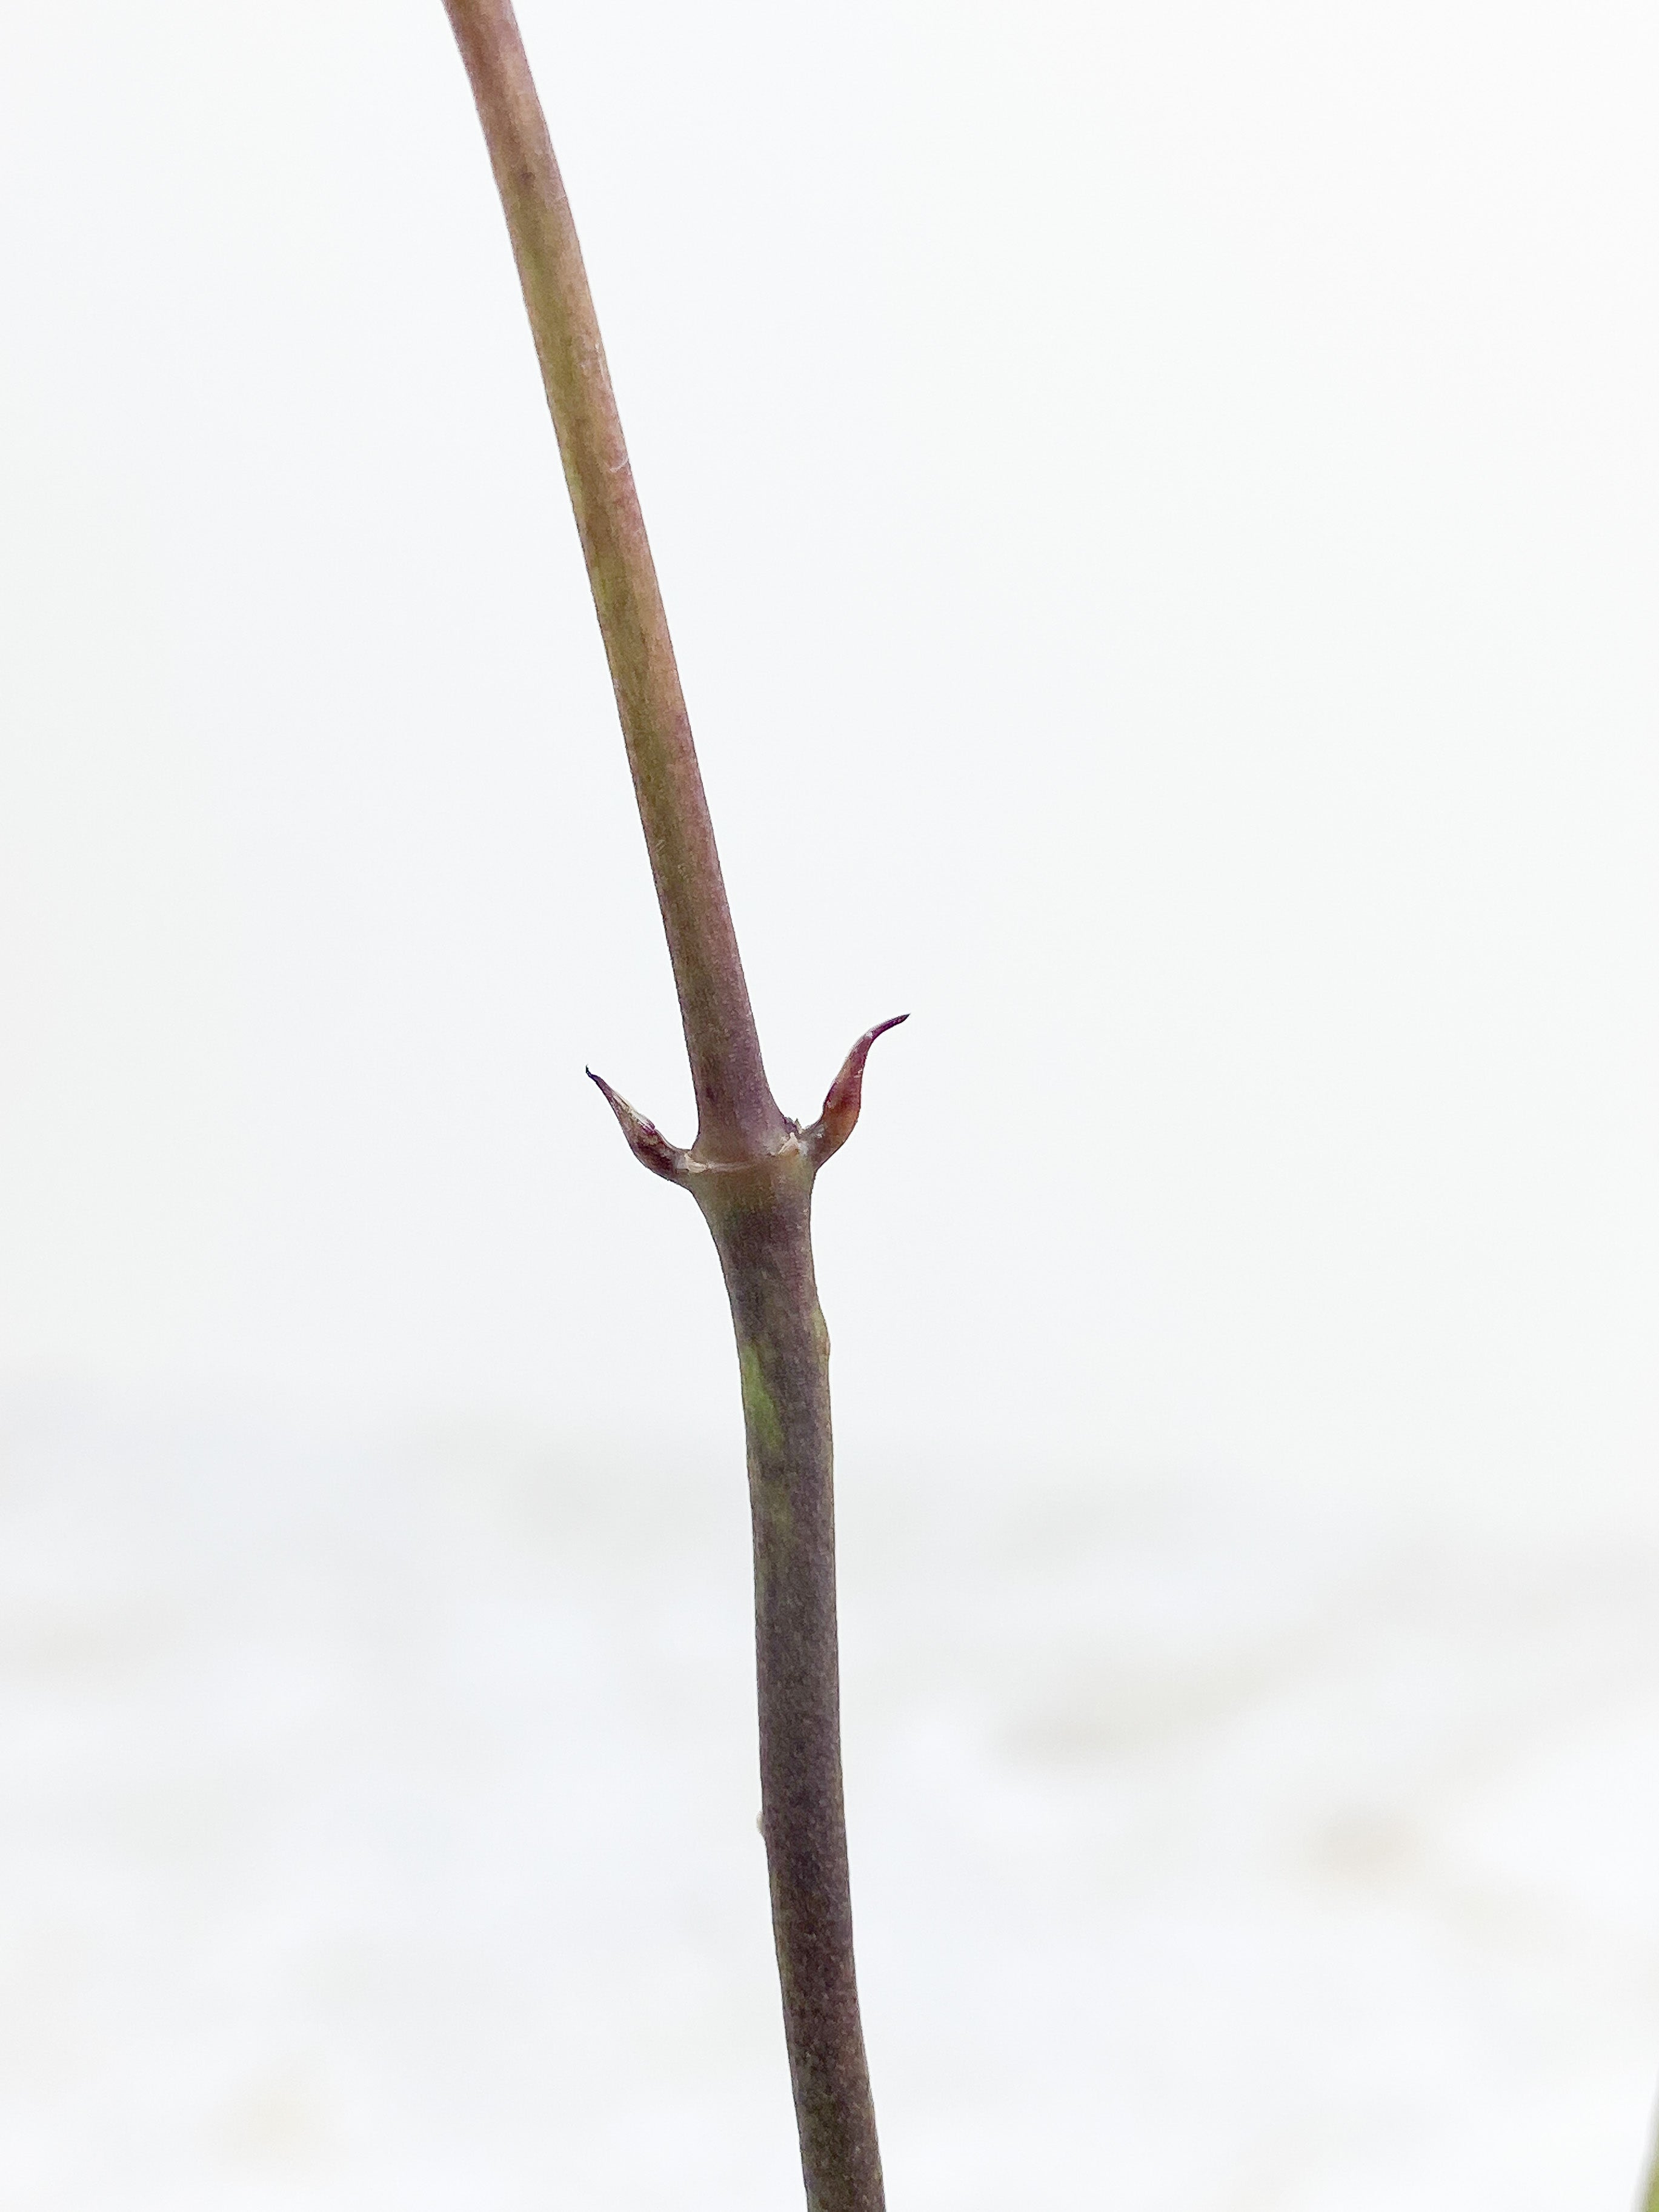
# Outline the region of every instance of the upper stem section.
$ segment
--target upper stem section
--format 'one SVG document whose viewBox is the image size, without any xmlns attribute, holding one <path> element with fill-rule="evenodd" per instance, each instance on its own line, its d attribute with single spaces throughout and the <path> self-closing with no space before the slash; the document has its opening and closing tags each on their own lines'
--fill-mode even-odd
<svg viewBox="0 0 1659 2212">
<path fill-rule="evenodd" d="M 605 643 L 677 987 L 699 1118 L 696 1152 L 713 1161 L 762 1158 L 777 1147 L 787 1128 L 766 1078 L 682 688 L 574 222 L 510 0 L 445 0 L 471 82 L 508 228 Z"/>
</svg>

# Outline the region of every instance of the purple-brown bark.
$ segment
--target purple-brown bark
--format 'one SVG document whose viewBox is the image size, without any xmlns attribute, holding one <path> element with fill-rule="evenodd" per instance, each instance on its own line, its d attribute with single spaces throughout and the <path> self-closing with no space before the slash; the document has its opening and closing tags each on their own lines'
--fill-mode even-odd
<svg viewBox="0 0 1659 2212">
<path fill-rule="evenodd" d="M 445 0 L 480 114 L 518 265 L 606 649 L 678 991 L 699 1117 L 695 1143 L 681 1152 L 596 1076 L 636 1158 L 695 1197 L 715 1240 L 733 1319 L 742 1389 L 753 1528 L 763 1818 L 786 2031 L 809 2212 L 882 2212 L 884 2197 L 855 1980 L 841 1763 L 829 1342 L 817 1296 L 810 1233 L 811 1193 L 817 1170 L 847 1139 L 858 1117 L 865 1060 L 884 1023 L 859 1039 L 810 1129 L 787 1120 L 772 1097 L 762 1058 L 673 653 L 570 212 L 509 0 Z"/>
</svg>

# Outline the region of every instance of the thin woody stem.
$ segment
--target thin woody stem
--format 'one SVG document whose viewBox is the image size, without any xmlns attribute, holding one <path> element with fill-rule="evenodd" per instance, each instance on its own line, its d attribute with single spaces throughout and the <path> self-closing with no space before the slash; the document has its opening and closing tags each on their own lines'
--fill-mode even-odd
<svg viewBox="0 0 1659 2212">
<path fill-rule="evenodd" d="M 478 110 L 508 228 L 604 639 L 676 981 L 699 1118 L 697 1151 L 709 1160 L 753 1160 L 775 1149 L 787 1127 L 767 1081 L 682 688 L 575 229 L 510 0 L 445 0 Z"/>
<path fill-rule="evenodd" d="M 719 1251 L 738 1341 L 754 1537 L 762 1809 L 783 2011 L 809 2212 L 884 2212 L 883 2182 L 856 1988 L 841 1761 L 829 1345 L 814 1281 L 809 1218 L 815 1176 L 857 1121 L 866 1058 L 884 1023 L 858 1040 L 811 1129 L 787 1121 L 772 1097 L 763 1067 L 661 599 L 623 439 L 578 242 L 509 0 L 445 0 L 470 76 L 506 213 L 608 656 L 677 983 L 699 1114 L 697 1139 L 683 1152 L 596 1075 L 636 1158 L 697 1199 Z"/>
</svg>

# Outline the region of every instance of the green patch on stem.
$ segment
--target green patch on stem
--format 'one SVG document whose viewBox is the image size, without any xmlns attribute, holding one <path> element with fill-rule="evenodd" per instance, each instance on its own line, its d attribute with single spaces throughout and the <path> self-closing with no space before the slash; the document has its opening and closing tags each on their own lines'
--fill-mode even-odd
<svg viewBox="0 0 1659 2212">
<path fill-rule="evenodd" d="M 748 1431 L 757 1447 L 765 1455 L 781 1455 L 785 1446 L 784 1431 L 778 1408 L 765 1380 L 758 1347 L 751 1343 L 744 1343 L 738 1348 L 742 1397 Z"/>
</svg>

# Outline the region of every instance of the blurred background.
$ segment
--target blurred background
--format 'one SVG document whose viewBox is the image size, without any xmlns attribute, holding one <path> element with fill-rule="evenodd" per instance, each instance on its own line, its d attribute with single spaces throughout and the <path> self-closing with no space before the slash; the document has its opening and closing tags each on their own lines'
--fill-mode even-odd
<svg viewBox="0 0 1659 2212">
<path fill-rule="evenodd" d="M 775 1089 L 805 1117 L 857 1031 L 890 1012 L 857 1140 L 819 1193 L 820 1278 L 836 1349 L 851 1814 L 868 2023 L 895 2206 L 961 2212 L 1131 2197 L 1147 2212 L 1630 2205 L 1659 2079 L 1659 770 L 1655 737 L 1659 28 L 1632 0 L 1139 7 L 855 0 L 837 10 L 520 3 L 586 250 L 681 658 Z M 593 620 L 483 148 L 438 0 L 20 10 L 0 41 L 0 2193 L 8 2209 L 780 2207 L 799 2196 L 757 1842 L 738 1393 L 714 1259 L 691 1210 L 628 1159 L 583 1062 L 684 1141 L 692 1122 L 673 999 Z"/>
</svg>

